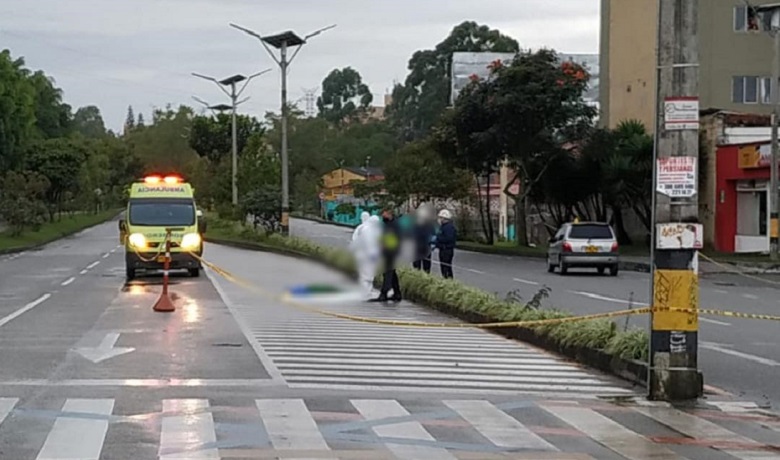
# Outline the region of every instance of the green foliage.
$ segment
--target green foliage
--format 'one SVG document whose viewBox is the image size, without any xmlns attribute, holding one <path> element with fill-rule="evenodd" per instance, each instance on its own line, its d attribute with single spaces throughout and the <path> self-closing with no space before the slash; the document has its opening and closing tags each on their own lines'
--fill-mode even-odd
<svg viewBox="0 0 780 460">
<path fill-rule="evenodd" d="M 27 164 L 29 169 L 44 176 L 49 180 L 50 184 L 46 193 L 46 199 L 52 219 L 55 211 L 60 211 L 66 194 L 73 196 L 79 192 L 79 175 L 87 156 L 85 144 L 79 141 L 66 139 L 50 139 L 32 145 L 27 157 Z"/>
<path fill-rule="evenodd" d="M 71 120 L 72 116 L 71 111 L 71 107 L 62 101 L 62 91 L 54 86 L 54 80 L 46 75 L 41 71 L 37 71 L 29 77 L 29 81 L 33 85 L 35 96 L 35 109 L 36 127 L 40 138 L 46 139 L 67 136 L 70 131 Z"/>
<path fill-rule="evenodd" d="M 350 66 L 343 69 L 335 69 L 322 81 L 322 94 L 317 100 L 320 116 L 337 125 L 355 120 L 367 110 L 373 100 L 373 96 L 368 86 L 362 82 L 362 76 Z"/>
<path fill-rule="evenodd" d="M 46 177 L 38 173 L 29 171 L 21 172 L 10 171 L 0 178 L 0 216 L 3 216 L 9 226 L 11 236 L 19 236 L 25 228 L 30 227 L 37 230 L 45 220 L 47 212 L 43 196 L 49 187 L 49 182 Z"/>
<path fill-rule="evenodd" d="M 195 116 L 191 121 L 191 129 L 189 137 L 189 146 L 202 157 L 206 157 L 213 163 L 218 163 L 223 157 L 230 157 L 232 150 L 232 114 L 220 113 L 214 117 L 206 116 Z M 237 135 L 237 150 L 239 154 L 245 150 L 250 139 L 254 136 L 261 136 L 264 131 L 260 123 L 256 118 L 238 114 L 236 121 Z"/>
<path fill-rule="evenodd" d="M 350 203 L 341 203 L 335 207 L 335 213 L 338 215 L 350 216 L 354 216 L 356 212 L 356 206 Z"/>
<path fill-rule="evenodd" d="M 143 165 L 143 173 L 181 173 L 198 158 L 198 154 L 189 146 L 188 136 L 192 126 L 193 110 L 188 107 L 182 106 L 175 110 L 170 107 L 154 110 L 152 124 L 142 129 L 134 129 L 125 135 L 125 141 L 129 147 L 132 154 L 138 158 Z"/>
<path fill-rule="evenodd" d="M 392 93 L 393 102 L 389 109 L 389 115 L 393 125 L 405 140 L 424 138 L 429 132 L 430 128 L 438 122 L 439 118 L 449 104 L 450 92 L 450 69 L 453 52 L 480 52 L 484 51 L 516 53 L 521 50 L 517 41 L 485 25 L 480 25 L 475 22 L 467 21 L 453 28 L 449 36 L 431 50 L 421 50 L 414 53 L 408 64 L 409 73 L 403 85 L 396 85 Z"/>
<path fill-rule="evenodd" d="M 450 198 L 460 200 L 470 195 L 473 178 L 467 171 L 455 167 L 449 162 L 444 161 L 440 154 L 433 149 L 429 143 L 417 142 L 408 144 L 394 155 L 387 163 L 384 169 L 385 177 L 385 185 L 388 193 L 403 202 L 413 196 L 419 201 L 427 201 L 437 198 L 443 199 Z"/>
<path fill-rule="evenodd" d="M 36 101 L 35 88 L 29 80 L 29 71 L 25 68 L 23 59 L 13 59 L 9 50 L 3 50 L 0 54 L 0 171 L 6 171 L 19 166 L 22 160 L 24 149 L 33 135 L 36 122 Z"/>
<path fill-rule="evenodd" d="M 87 138 L 94 139 L 101 139 L 107 137 L 108 135 L 99 107 L 90 105 L 78 109 L 73 117 L 72 126 L 74 131 Z"/>
<path fill-rule="evenodd" d="M 97 213 L 81 213 L 65 217 L 55 222 L 44 223 L 31 231 L 26 231 L 22 234 L 14 235 L 12 230 L 0 233 L 0 251 L 13 250 L 21 250 L 49 243 L 55 240 L 71 235 L 84 229 L 106 221 L 117 216 L 119 209 L 111 209 Z M 42 211 L 45 216 L 46 211 L 45 206 Z M 46 219 L 42 215 L 40 219 Z"/>
</svg>

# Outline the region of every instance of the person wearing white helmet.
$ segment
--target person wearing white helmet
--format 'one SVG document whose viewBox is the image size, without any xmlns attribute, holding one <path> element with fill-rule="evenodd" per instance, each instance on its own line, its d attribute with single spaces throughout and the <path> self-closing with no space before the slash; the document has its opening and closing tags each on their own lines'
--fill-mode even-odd
<svg viewBox="0 0 780 460">
<path fill-rule="evenodd" d="M 453 215 L 448 209 L 444 209 L 439 212 L 438 216 L 440 224 L 440 228 L 436 240 L 436 246 L 439 251 L 439 258 L 442 276 L 445 280 L 454 278 L 453 267 L 454 252 L 457 241 L 457 232 L 452 221 Z"/>
</svg>

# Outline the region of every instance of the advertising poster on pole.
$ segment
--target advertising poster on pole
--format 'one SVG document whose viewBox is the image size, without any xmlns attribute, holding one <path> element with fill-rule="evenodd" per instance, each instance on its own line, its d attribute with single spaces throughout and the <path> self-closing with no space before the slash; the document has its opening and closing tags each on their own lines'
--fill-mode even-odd
<svg viewBox="0 0 780 460">
<path fill-rule="evenodd" d="M 657 160 L 656 183 L 656 191 L 664 195 L 674 198 L 690 198 L 696 195 L 697 191 L 697 157 L 679 156 L 681 157 L 670 157 L 660 158 Z"/>
<path fill-rule="evenodd" d="M 669 97 L 664 99 L 664 126 L 665 130 L 698 130 L 700 124 L 699 101 L 697 97 Z"/>
</svg>

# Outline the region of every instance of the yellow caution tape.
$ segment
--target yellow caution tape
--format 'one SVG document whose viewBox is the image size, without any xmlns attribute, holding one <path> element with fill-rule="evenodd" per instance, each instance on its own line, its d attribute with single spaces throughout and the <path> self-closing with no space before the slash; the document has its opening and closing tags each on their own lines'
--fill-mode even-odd
<svg viewBox="0 0 780 460">
<path fill-rule="evenodd" d="M 481 323 L 463 323 L 459 322 L 439 323 L 408 321 L 400 321 L 343 314 L 311 307 L 302 303 L 297 302 L 286 296 L 276 296 L 257 286 L 211 263 L 194 253 L 189 253 L 203 264 L 227 280 L 264 296 L 281 302 L 296 309 L 325 316 L 357 322 L 381 325 L 405 327 L 426 328 L 464 328 L 487 329 L 519 327 L 532 327 L 570 323 L 632 315 L 645 314 L 653 312 L 676 312 L 693 313 L 749 319 L 780 321 L 780 316 L 757 314 L 742 313 L 709 309 L 690 309 L 680 308 L 648 307 L 577 316 L 536 320 Z"/>
<path fill-rule="evenodd" d="M 749 274 L 735 267 L 732 267 L 723 263 L 717 261 L 707 256 L 700 252 L 699 257 L 715 265 L 728 271 L 744 277 L 750 279 L 762 282 L 768 284 L 776 285 L 780 285 L 780 282 L 763 278 Z"/>
</svg>

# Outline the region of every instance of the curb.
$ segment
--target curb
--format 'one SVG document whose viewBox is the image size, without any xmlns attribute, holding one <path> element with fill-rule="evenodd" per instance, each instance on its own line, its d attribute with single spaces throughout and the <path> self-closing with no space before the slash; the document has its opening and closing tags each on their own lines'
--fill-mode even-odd
<svg viewBox="0 0 780 460">
<path fill-rule="evenodd" d="M 47 241 L 42 242 L 31 245 L 18 247 L 7 249 L 0 249 L 0 255 L 5 255 L 14 254 L 31 250 L 36 250 L 61 239 L 66 238 L 93 227 L 103 224 L 112 220 L 121 214 L 124 210 L 120 210 L 115 214 L 105 219 L 78 229 L 61 233 L 56 237 Z"/>
<path fill-rule="evenodd" d="M 561 346 L 548 337 L 538 334 L 531 329 L 519 328 L 492 328 L 487 330 L 508 338 L 533 345 L 543 349 L 563 356 L 579 363 L 615 376 L 639 386 L 646 386 L 648 371 L 647 363 L 635 360 L 628 360 L 611 355 L 603 351 L 583 347 Z M 349 276 L 355 276 L 352 272 L 329 264 L 309 254 L 262 243 L 247 242 L 207 237 L 206 242 L 249 250 L 274 253 L 312 261 Z M 473 312 L 465 312 L 446 306 L 429 304 L 411 296 L 408 300 L 458 318 L 469 323 L 483 323 L 495 320 Z"/>
</svg>

